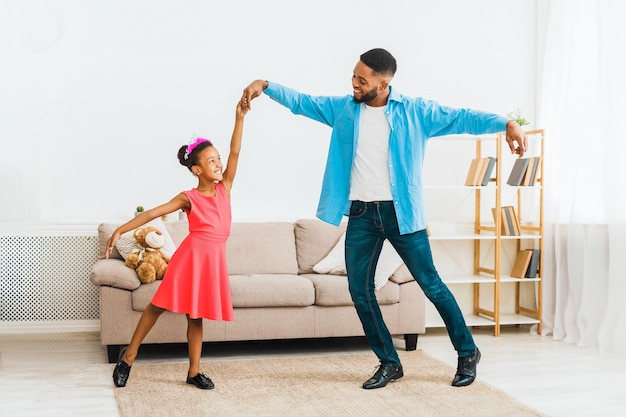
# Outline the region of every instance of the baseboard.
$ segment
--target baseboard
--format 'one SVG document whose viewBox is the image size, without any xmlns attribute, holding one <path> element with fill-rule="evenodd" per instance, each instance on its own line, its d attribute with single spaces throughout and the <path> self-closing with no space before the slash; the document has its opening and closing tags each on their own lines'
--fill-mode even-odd
<svg viewBox="0 0 626 417">
<path fill-rule="evenodd" d="M 26 322 L 12 322 L 0 321 L 0 334 L 29 334 L 52 333 L 90 332 L 100 332 L 100 320 L 73 320 L 71 321 L 48 321 Z"/>
</svg>

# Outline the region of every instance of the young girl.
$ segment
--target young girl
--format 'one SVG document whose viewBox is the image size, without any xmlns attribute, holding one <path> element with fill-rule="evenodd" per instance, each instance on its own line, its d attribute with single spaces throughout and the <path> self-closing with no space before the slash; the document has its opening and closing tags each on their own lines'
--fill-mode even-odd
<svg viewBox="0 0 626 417">
<path fill-rule="evenodd" d="M 117 228 L 107 242 L 106 259 L 121 235 L 163 215 L 182 209 L 187 213 L 189 222 L 189 233 L 171 258 L 164 277 L 151 302 L 144 311 L 136 328 L 129 345 L 120 351 L 120 358 L 114 369 L 113 380 L 117 387 L 125 387 L 140 345 L 147 334 L 165 310 L 186 314 L 188 325 L 187 334 L 189 354 L 189 369 L 186 382 L 202 389 L 211 389 L 215 386 L 209 377 L 201 373 L 199 368 L 202 348 L 202 319 L 232 321 L 233 313 L 226 260 L 225 243 L 230 233 L 231 217 L 230 192 L 236 171 L 241 144 L 244 117 L 248 111 L 238 104 L 227 164 L 224 170 L 218 151 L 208 139 L 198 138 L 178 150 L 179 162 L 188 168 L 198 179 L 198 187 L 180 193 L 168 202 L 143 213 Z"/>
</svg>

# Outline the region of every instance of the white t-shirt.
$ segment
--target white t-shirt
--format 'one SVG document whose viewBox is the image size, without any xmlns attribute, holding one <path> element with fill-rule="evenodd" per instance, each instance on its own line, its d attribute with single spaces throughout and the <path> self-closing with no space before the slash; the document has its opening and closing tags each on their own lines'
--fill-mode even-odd
<svg viewBox="0 0 626 417">
<path fill-rule="evenodd" d="M 385 113 L 386 106 L 374 107 L 365 105 L 361 112 L 359 132 L 355 159 L 351 170 L 349 200 L 380 201 L 392 200 L 388 162 L 389 156 L 389 146 L 390 128 Z"/>
</svg>

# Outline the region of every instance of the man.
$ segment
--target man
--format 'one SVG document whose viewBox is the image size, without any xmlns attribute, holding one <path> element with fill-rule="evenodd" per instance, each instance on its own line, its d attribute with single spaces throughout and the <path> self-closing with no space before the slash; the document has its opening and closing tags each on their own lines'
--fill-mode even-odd
<svg viewBox="0 0 626 417">
<path fill-rule="evenodd" d="M 240 104 L 249 110 L 251 100 L 264 93 L 296 114 L 300 114 L 328 125 L 333 129 L 317 215 L 322 220 L 335 225 L 340 223 L 343 215 L 349 216 L 346 234 L 345 251 L 349 290 L 369 344 L 380 360 L 380 366 L 374 375 L 363 384 L 364 389 L 380 388 L 403 376 L 403 370 L 389 330 L 384 322 L 374 291 L 375 268 L 385 239 L 390 241 L 430 301 L 434 304 L 444 321 L 453 345 L 458 354 L 458 367 L 452 386 L 467 386 L 475 380 L 477 364 L 481 356 L 454 297 L 440 278 L 433 264 L 423 208 L 421 174 L 427 140 L 435 136 L 464 133 L 477 134 L 492 133 L 506 130 L 506 140 L 512 152 L 523 156 L 527 145 L 524 132 L 516 122 L 494 114 L 467 109 L 453 109 L 425 99 L 405 97 L 390 86 L 397 67 L 395 58 L 386 50 L 377 48 L 362 54 L 353 71 L 352 79 L 353 95 L 338 97 L 309 96 L 268 81 L 256 80 L 244 89 Z"/>
</svg>

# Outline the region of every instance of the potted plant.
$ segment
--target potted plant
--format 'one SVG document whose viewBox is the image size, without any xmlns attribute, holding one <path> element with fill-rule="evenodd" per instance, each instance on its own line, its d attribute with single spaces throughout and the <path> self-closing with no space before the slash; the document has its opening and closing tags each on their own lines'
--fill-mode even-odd
<svg viewBox="0 0 626 417">
<path fill-rule="evenodd" d="M 507 117 L 512 120 L 514 120 L 522 127 L 530 124 L 530 122 L 524 118 L 519 108 L 516 108 L 515 110 L 509 113 L 507 113 Z"/>
<path fill-rule="evenodd" d="M 143 211 L 144 213 L 144 207 L 140 205 L 136 207 L 136 209 L 135 216 L 136 216 L 142 213 Z"/>
</svg>

